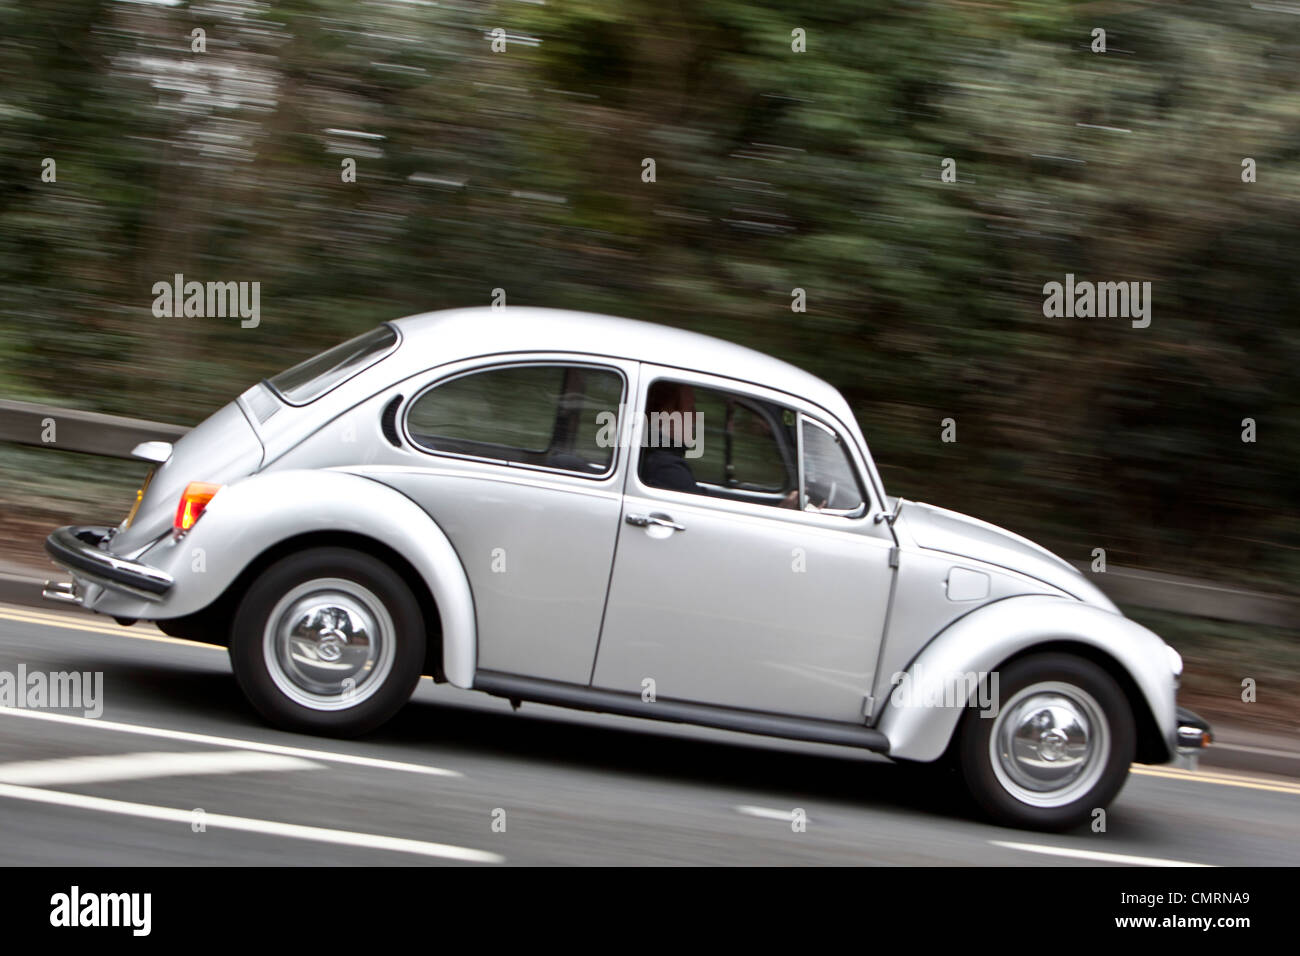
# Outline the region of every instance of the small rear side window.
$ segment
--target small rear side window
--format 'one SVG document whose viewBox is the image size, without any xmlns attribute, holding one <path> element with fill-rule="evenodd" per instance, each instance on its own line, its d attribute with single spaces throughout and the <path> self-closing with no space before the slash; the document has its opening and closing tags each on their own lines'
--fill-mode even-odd
<svg viewBox="0 0 1300 956">
<path fill-rule="evenodd" d="M 465 374 L 438 384 L 415 399 L 407 414 L 407 429 L 414 443 L 425 450 L 504 463 L 575 472 L 590 477 L 602 477 L 612 470 L 617 421 L 624 390 L 622 374 L 613 369 L 584 365 L 532 364 L 501 366 Z"/>
<path fill-rule="evenodd" d="M 313 401 L 387 355 L 396 347 L 398 340 L 397 332 L 389 325 L 382 325 L 315 356 L 269 379 L 269 384 L 284 400 L 293 405 L 303 405 Z"/>
</svg>

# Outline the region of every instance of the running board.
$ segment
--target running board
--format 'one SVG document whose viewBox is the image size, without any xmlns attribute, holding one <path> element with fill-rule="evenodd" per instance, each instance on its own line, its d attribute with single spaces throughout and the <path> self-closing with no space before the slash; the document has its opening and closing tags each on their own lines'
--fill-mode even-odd
<svg viewBox="0 0 1300 956">
<path fill-rule="evenodd" d="M 695 725 L 766 736 L 855 747 L 881 753 L 888 753 L 889 741 L 881 731 L 854 724 L 794 717 L 686 702 L 661 700 L 646 702 L 637 694 L 605 690 L 480 670 L 476 674 L 473 688 L 493 696 L 588 711 Z"/>
</svg>

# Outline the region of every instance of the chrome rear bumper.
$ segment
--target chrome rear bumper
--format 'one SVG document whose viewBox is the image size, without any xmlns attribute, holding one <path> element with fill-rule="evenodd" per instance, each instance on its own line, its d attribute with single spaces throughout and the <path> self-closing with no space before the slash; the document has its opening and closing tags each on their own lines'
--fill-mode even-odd
<svg viewBox="0 0 1300 956">
<path fill-rule="evenodd" d="M 173 585 L 173 579 L 169 574 L 143 563 L 119 557 L 104 549 L 103 544 L 111 537 L 107 528 L 66 526 L 56 530 L 46 538 L 45 547 L 52 560 L 78 577 L 106 588 L 150 601 L 161 601 Z M 43 597 L 64 603 L 81 603 L 81 596 L 75 582 L 67 584 L 51 584 L 47 582 Z"/>
</svg>

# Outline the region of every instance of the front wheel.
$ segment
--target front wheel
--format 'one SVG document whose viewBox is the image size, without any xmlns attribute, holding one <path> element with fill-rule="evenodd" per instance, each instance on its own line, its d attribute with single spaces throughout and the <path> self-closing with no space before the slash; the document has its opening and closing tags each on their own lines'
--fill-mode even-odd
<svg viewBox="0 0 1300 956">
<path fill-rule="evenodd" d="M 1087 660 L 1062 653 L 1046 653 L 1020 659 L 999 671 L 998 706 L 994 715 L 984 716 L 975 707 L 967 711 L 959 732 L 958 757 L 965 782 L 977 804 L 996 821 L 1011 826 L 1049 830 L 1065 829 L 1091 820 L 1095 810 L 1106 807 L 1123 786 L 1135 753 L 1135 723 L 1129 702 L 1115 680 L 1100 667 Z"/>
<path fill-rule="evenodd" d="M 410 588 L 388 565 L 366 554 L 342 548 L 315 548 L 285 557 L 260 574 L 240 603 L 232 629 L 230 655 L 236 679 L 253 706 L 270 722 L 287 729 L 336 736 L 356 736 L 385 722 L 409 699 L 418 681 L 424 660 L 425 642 L 423 616 Z"/>
</svg>

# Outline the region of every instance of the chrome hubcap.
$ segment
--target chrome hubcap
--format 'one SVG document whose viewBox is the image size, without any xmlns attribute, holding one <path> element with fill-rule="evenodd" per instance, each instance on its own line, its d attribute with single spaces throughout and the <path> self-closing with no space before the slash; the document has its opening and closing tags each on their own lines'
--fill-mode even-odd
<svg viewBox="0 0 1300 956">
<path fill-rule="evenodd" d="M 1084 796 L 1103 774 L 1110 752 L 1109 726 L 1095 698 L 1076 686 L 1060 682 L 1043 682 L 1020 690 L 999 710 L 990 739 L 990 755 L 994 772 L 1002 786 L 1019 801 L 1038 807 L 1060 807 Z"/>
<path fill-rule="evenodd" d="M 371 591 L 353 581 L 332 578 L 309 581 L 294 588 L 278 601 L 268 619 L 262 648 L 271 678 L 282 692 L 297 703 L 315 710 L 339 710 L 353 707 L 370 697 L 381 687 L 392 668 L 394 652 L 394 626 L 385 606 Z"/>
</svg>

